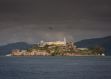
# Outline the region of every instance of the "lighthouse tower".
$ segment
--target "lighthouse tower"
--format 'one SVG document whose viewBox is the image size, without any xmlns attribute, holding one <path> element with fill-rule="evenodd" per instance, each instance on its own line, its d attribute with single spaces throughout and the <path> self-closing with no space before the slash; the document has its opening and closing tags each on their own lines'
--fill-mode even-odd
<svg viewBox="0 0 111 79">
<path fill-rule="evenodd" d="M 66 47 L 66 38 L 64 36 L 64 44 Z"/>
</svg>

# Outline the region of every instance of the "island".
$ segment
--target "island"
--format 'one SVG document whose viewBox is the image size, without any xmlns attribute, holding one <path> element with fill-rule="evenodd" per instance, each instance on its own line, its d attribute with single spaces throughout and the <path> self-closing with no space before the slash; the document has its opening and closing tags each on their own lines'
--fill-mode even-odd
<svg viewBox="0 0 111 79">
<path fill-rule="evenodd" d="M 101 47 L 85 48 L 79 48 L 75 45 L 73 41 L 70 41 L 66 40 L 66 39 L 65 37 L 63 41 L 49 41 L 47 42 L 41 41 L 38 43 L 33 45 L 33 47 L 26 50 L 14 49 L 7 55 L 5 56 L 105 56 L 104 52 L 105 50 L 105 49 Z"/>
</svg>

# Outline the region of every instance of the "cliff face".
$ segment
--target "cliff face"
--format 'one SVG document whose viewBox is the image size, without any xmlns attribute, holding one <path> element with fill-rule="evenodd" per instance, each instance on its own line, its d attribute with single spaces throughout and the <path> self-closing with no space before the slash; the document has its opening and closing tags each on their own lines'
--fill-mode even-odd
<svg viewBox="0 0 111 79">
<path fill-rule="evenodd" d="M 13 56 L 49 56 L 50 54 L 45 50 L 40 50 L 32 49 L 31 51 L 23 50 L 16 49 L 14 50 L 10 53 L 12 57 Z"/>
<path fill-rule="evenodd" d="M 111 55 L 111 36 L 107 36 L 109 37 L 100 38 L 88 39 L 76 42 L 75 44 L 77 47 L 86 48 L 90 47 L 101 46 L 105 48 L 105 54 L 107 55 Z"/>
</svg>

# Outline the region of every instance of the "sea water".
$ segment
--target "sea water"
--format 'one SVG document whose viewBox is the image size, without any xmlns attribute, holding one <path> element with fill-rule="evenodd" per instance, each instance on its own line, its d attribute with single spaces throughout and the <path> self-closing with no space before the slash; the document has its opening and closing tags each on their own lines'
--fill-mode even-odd
<svg viewBox="0 0 111 79">
<path fill-rule="evenodd" d="M 53 56 L 41 57 L 37 56 L 39 57 L 0 57 L 0 79 L 111 79 L 111 57 L 109 56 L 103 56 L 82 57 L 69 57 Z"/>
</svg>

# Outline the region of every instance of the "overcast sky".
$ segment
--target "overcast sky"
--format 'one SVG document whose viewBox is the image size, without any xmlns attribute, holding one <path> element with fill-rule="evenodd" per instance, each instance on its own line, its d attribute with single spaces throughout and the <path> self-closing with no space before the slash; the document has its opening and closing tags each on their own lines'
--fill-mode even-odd
<svg viewBox="0 0 111 79">
<path fill-rule="evenodd" d="M 103 37 L 106 36 L 111 35 L 111 0 L 0 0 L 0 45 L 9 43 L 20 42 L 35 43 L 41 40 L 47 41 L 54 40 L 62 40 L 64 36 L 65 37 L 70 40 L 78 41 L 83 39 L 99 37 Z"/>
</svg>

